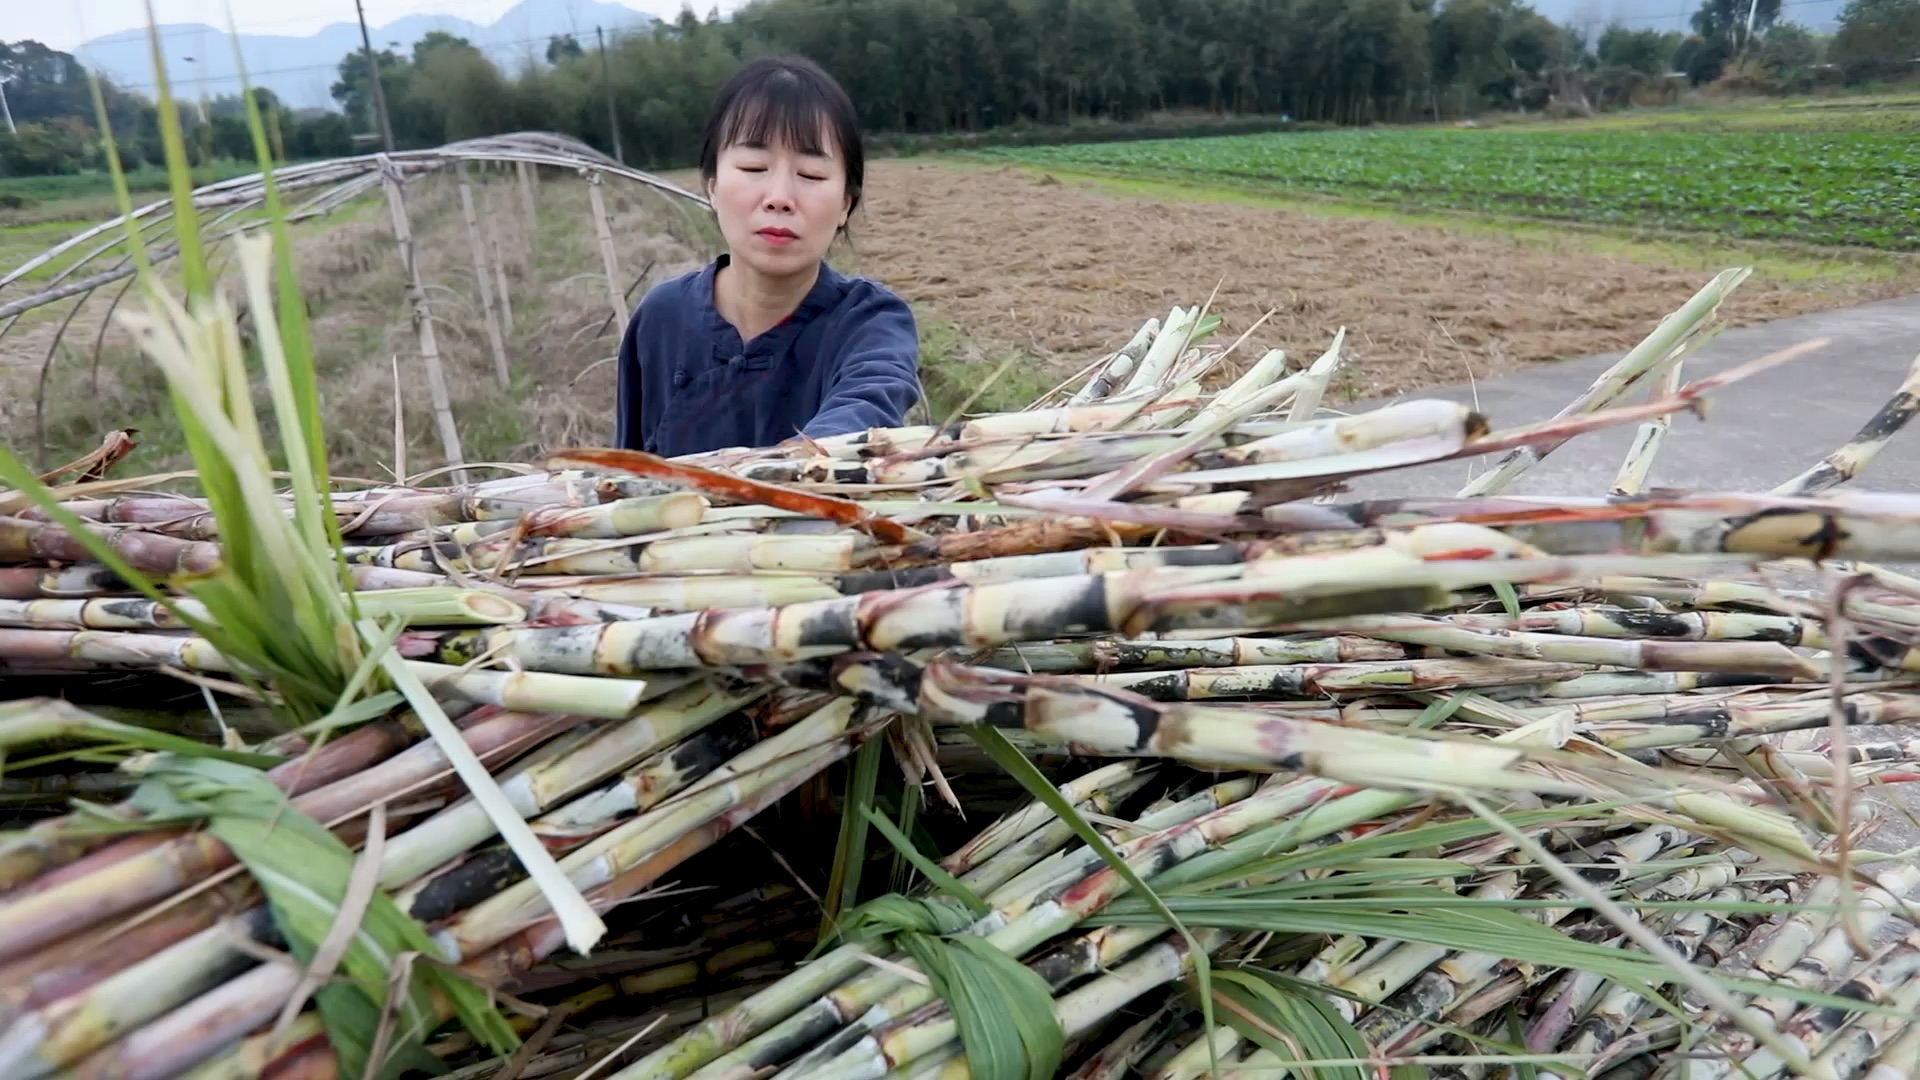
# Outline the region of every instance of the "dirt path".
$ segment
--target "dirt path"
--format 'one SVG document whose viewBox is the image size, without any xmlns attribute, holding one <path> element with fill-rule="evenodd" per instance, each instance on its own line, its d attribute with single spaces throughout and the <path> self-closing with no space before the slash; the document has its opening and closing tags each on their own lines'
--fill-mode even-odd
<svg viewBox="0 0 1920 1080">
<path fill-rule="evenodd" d="M 1146 317 L 1204 301 L 1217 282 L 1225 333 L 1236 337 L 1270 308 L 1275 312 L 1251 340 L 1310 360 L 1341 325 L 1348 327 L 1352 377 L 1336 390 L 1343 397 L 1367 397 L 1499 375 L 1531 364 L 1628 348 L 1712 276 L 1707 271 L 1660 266 L 1538 242 L 1244 205 L 1167 201 L 1110 194 L 1078 181 L 1059 181 L 1018 170 L 882 161 L 869 167 L 867 206 L 854 226 L 859 269 L 899 290 L 923 313 L 1000 344 L 1029 348 L 1070 370 L 1124 341 Z M 1725 311 L 1737 323 L 1751 323 L 1893 296 L 1915 285 L 1784 282 L 1754 275 Z"/>
</svg>

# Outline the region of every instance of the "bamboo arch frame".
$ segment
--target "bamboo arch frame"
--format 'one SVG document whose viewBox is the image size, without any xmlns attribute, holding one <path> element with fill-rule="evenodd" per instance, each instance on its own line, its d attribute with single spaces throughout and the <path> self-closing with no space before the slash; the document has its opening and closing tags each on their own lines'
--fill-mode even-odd
<svg viewBox="0 0 1920 1080">
<path fill-rule="evenodd" d="M 629 168 L 573 138 L 551 132 L 522 132 L 460 141 L 425 150 L 373 153 L 284 166 L 271 171 L 290 223 L 325 217 L 359 197 L 384 189 L 398 240 L 435 411 L 449 464 L 460 465 L 462 458 L 446 395 L 423 289 L 413 266 L 404 194 L 407 179 L 456 170 L 467 202 L 467 164 L 513 164 L 518 171 L 529 214 L 533 212 L 532 170 L 542 166 L 576 172 L 589 182 L 609 296 L 623 296 L 601 193 L 603 177 L 615 177 L 655 190 L 681 206 L 710 207 L 707 199 L 652 173 Z M 52 362 L 69 327 L 95 291 L 118 282 L 92 350 L 96 370 L 108 323 L 136 272 L 125 249 L 125 226 L 133 223 L 155 266 L 178 255 L 177 245 L 158 242 L 175 215 L 171 198 L 163 197 L 78 232 L 0 276 L 0 338 L 4 338 L 26 313 L 71 298 L 78 298 L 56 330 L 42 362 L 34 401 L 37 456 L 45 459 L 45 395 Z M 192 192 L 192 204 L 204 235 L 216 243 L 246 226 L 227 222 L 265 204 L 265 173 L 255 173 L 203 185 Z M 470 208 L 464 213 L 499 380 L 507 382 L 507 363 L 487 282 L 486 254 Z M 69 252 L 95 241 L 94 246 L 55 274 L 49 283 L 33 293 L 6 300 L 9 287 Z M 499 278 L 501 315 L 511 333 L 511 308 Z M 117 251 L 120 257 L 108 268 L 75 276 Z"/>
</svg>

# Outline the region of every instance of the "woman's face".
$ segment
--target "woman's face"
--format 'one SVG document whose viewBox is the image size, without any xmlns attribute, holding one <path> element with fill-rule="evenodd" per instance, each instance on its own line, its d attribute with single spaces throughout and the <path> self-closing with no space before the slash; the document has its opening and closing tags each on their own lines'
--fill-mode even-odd
<svg viewBox="0 0 1920 1080">
<path fill-rule="evenodd" d="M 721 150 L 708 194 L 734 262 L 743 263 L 768 276 L 780 277 L 809 272 L 823 259 L 838 229 L 846 223 L 849 208 L 843 166 L 824 134 L 820 145 L 830 148 L 820 155 L 800 153 L 778 142 L 763 147 L 735 143 Z"/>
</svg>

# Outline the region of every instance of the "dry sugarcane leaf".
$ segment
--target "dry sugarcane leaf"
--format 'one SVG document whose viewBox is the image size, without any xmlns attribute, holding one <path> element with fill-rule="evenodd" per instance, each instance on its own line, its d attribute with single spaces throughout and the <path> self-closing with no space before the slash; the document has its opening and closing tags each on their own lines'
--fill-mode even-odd
<svg viewBox="0 0 1920 1080">
<path fill-rule="evenodd" d="M 889 520 L 873 515 L 855 502 L 743 478 L 630 450 L 576 448 L 558 451 L 548 457 L 548 468 L 598 468 L 678 483 L 707 495 L 743 502 L 756 503 L 823 518 L 866 531 L 882 542 L 897 544 L 912 542 L 916 532 Z"/>
</svg>

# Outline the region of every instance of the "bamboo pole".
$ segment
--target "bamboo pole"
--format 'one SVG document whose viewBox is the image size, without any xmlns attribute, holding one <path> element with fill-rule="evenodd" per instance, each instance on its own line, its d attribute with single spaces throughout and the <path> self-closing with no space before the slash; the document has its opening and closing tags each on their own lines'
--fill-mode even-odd
<svg viewBox="0 0 1920 1080">
<path fill-rule="evenodd" d="M 617 257 L 609 219 L 602 191 L 602 178 L 598 170 L 588 172 L 588 191 L 594 224 L 605 275 L 613 325 L 617 328 L 623 325 L 627 315 L 621 288 Z"/>
<path fill-rule="evenodd" d="M 497 213 L 493 192 L 489 189 L 483 193 L 487 204 L 486 229 L 492 269 L 504 334 L 510 339 L 514 332 L 514 321 L 504 256 L 497 223 Z"/>
<path fill-rule="evenodd" d="M 481 301 L 484 325 L 495 367 L 496 378 L 503 390 L 511 385 L 511 379 L 502 332 L 496 313 L 492 297 L 492 285 L 488 278 L 490 270 L 481 238 L 465 163 L 458 164 L 458 180 L 464 220 L 474 269 L 476 282 Z"/>
<path fill-rule="evenodd" d="M 411 230 L 398 171 L 390 167 L 383 170 L 383 180 L 393 226 L 406 280 L 406 293 L 413 312 L 413 320 L 427 374 L 432 406 L 447 463 L 456 466 L 465 464 L 458 431 L 453 419 L 447 385 L 442 367 L 430 310 L 419 272 L 416 248 Z M 456 483 L 466 483 L 465 469 L 458 469 L 452 474 Z"/>
<path fill-rule="evenodd" d="M 531 254 L 535 246 L 533 239 L 537 231 L 537 222 L 534 169 L 528 162 L 518 161 L 516 166 L 529 236 L 528 253 Z"/>
</svg>

